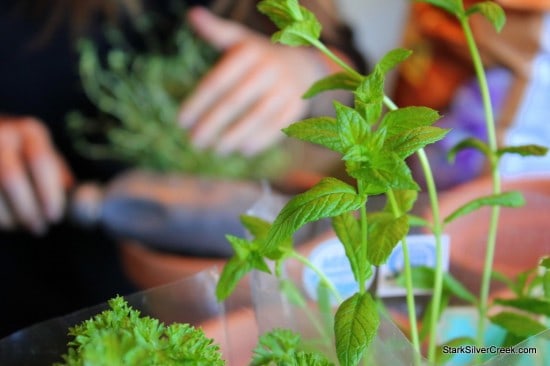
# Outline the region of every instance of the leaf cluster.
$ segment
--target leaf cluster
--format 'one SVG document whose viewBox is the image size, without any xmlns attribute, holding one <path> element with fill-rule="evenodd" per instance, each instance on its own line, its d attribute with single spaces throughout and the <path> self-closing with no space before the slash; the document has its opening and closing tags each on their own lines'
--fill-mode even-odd
<svg viewBox="0 0 550 366">
<path fill-rule="evenodd" d="M 547 329 L 547 323 L 550 318 L 550 257 L 545 257 L 540 260 L 539 265 L 534 268 L 519 273 L 515 278 L 511 279 L 497 272 L 493 272 L 493 278 L 504 283 L 509 290 L 515 295 L 511 298 L 499 298 L 494 300 L 493 306 L 497 307 L 501 309 L 498 313 L 490 317 L 490 321 L 506 330 L 506 337 L 504 341 L 504 346 L 509 346 L 514 345 L 532 336 L 539 334 Z"/>
<path fill-rule="evenodd" d="M 168 366 L 172 365 L 207 366 L 219 366 L 224 365 L 219 348 L 213 341 L 205 336 L 202 330 L 194 328 L 188 324 L 175 323 L 168 326 L 151 317 L 141 316 L 140 312 L 130 307 L 122 297 L 118 296 L 109 301 L 109 309 L 74 327 L 70 328 L 69 334 L 74 339 L 68 343 L 68 352 L 63 356 L 63 362 L 57 363 L 56 366 L 94 365 L 99 366 L 133 365 Z"/>
</svg>

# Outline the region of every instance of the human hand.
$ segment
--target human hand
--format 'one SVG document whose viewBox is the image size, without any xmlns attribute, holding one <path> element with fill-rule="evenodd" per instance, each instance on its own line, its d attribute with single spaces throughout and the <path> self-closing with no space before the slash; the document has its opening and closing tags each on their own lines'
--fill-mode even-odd
<svg viewBox="0 0 550 366">
<path fill-rule="evenodd" d="M 252 155 L 273 144 L 284 135 L 279 130 L 305 115 L 308 109 L 308 102 L 300 98 L 312 83 L 325 74 L 323 60 L 316 50 L 303 48 L 292 48 L 273 44 L 268 37 L 254 32 L 240 24 L 216 17 L 204 8 L 196 7 L 189 10 L 189 20 L 192 26 L 201 37 L 223 52 L 222 58 L 202 80 L 193 94 L 182 105 L 179 118 L 181 126 L 189 128 L 193 142 L 200 148 L 213 148 L 218 152 L 223 154 L 238 151 L 247 155 Z"/>
<path fill-rule="evenodd" d="M 38 235 L 44 233 L 48 224 L 57 222 L 63 215 L 65 203 L 65 190 L 72 182 L 72 176 L 64 162 L 53 146 L 48 131 L 40 121 L 31 117 L 18 117 L 0 116 L 0 229 L 13 229 L 20 225 Z"/>
</svg>

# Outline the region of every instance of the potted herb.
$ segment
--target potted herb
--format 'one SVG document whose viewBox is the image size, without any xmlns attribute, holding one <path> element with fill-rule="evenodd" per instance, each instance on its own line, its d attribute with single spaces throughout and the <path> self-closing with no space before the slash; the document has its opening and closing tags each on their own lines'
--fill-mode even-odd
<svg viewBox="0 0 550 366">
<path fill-rule="evenodd" d="M 101 202 L 93 202 L 94 212 L 101 212 L 102 217 L 90 217 L 76 214 L 76 221 L 89 225 L 96 222 L 101 222 L 106 230 L 121 241 L 122 259 L 129 275 L 141 288 L 162 284 L 210 266 L 231 254 L 231 250 L 224 238 L 226 232 L 243 233 L 237 215 L 261 195 L 260 178 L 273 180 L 284 173 L 287 159 L 282 149 L 277 147 L 251 158 L 237 153 L 222 156 L 213 151 L 197 149 L 191 142 L 187 132 L 175 122 L 181 102 L 191 93 L 197 83 L 218 58 L 218 52 L 194 34 L 180 17 L 186 12 L 180 5 L 173 9 L 177 22 L 162 18 L 156 13 L 143 13 L 133 20 L 135 34 L 143 44 L 139 49 L 128 40 L 128 35 L 109 27 L 105 33 L 111 47 L 104 58 L 91 42 L 84 40 L 79 43 L 81 80 L 86 95 L 99 111 L 96 115 L 88 115 L 80 111 L 75 111 L 68 115 L 68 126 L 79 151 L 88 158 L 120 162 L 128 168 L 113 178 L 106 187 L 77 189 L 76 201 L 82 197 L 83 206 L 100 196 Z M 150 228 L 152 222 L 163 222 L 162 234 L 152 231 L 145 233 L 139 230 Z M 144 216 L 153 221 L 139 224 L 138 211 L 146 205 L 150 212 Z M 156 30 L 172 23 L 179 25 L 161 34 Z M 74 212 L 85 213 L 91 209 L 76 205 Z M 132 212 L 134 222 L 123 222 L 117 219 L 129 218 Z M 184 223 L 176 227 L 178 219 Z"/>
</svg>

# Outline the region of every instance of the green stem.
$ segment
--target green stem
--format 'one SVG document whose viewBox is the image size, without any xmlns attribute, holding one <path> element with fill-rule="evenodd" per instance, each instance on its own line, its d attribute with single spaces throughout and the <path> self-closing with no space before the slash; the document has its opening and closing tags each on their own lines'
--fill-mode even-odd
<svg viewBox="0 0 550 366">
<path fill-rule="evenodd" d="M 443 229 L 440 217 L 437 191 L 430 164 L 424 149 L 420 149 L 417 153 L 425 177 L 433 218 L 432 231 L 434 235 L 436 243 L 436 263 L 434 283 L 432 298 L 432 311 L 430 319 L 429 328 L 428 358 L 433 364 L 436 355 L 437 325 L 439 317 L 443 286 L 443 255 L 442 240 L 441 240 Z M 397 105 L 388 97 L 384 95 L 384 103 L 390 110 L 394 110 L 398 109 Z M 416 314 L 409 311 L 409 317 L 416 317 Z"/>
<path fill-rule="evenodd" d="M 360 249 L 359 253 L 360 257 L 358 261 L 360 265 L 365 265 L 370 266 L 370 262 L 368 260 L 368 224 L 366 204 L 363 204 L 360 209 L 360 220 L 361 238 Z M 359 271 L 361 278 L 358 278 L 359 293 L 364 294 L 366 290 L 365 284 L 367 280 L 365 274 L 370 272 L 366 270 L 361 270 Z M 358 189 L 360 196 L 364 191 L 364 185 L 362 181 L 358 181 Z"/>
<path fill-rule="evenodd" d="M 309 268 L 318 276 L 320 281 L 325 284 L 335 298 L 336 302 L 340 304 L 343 300 L 340 294 L 333 284 L 329 278 L 310 261 L 307 258 L 292 250 L 289 253 L 290 257 L 295 259 Z"/>
<path fill-rule="evenodd" d="M 497 145 L 497 141 L 494 117 L 486 75 L 480 55 L 470 26 L 468 22 L 468 18 L 465 16 L 459 19 L 462 27 L 464 31 L 478 81 L 483 102 L 488 140 L 491 155 L 489 157 L 491 170 L 493 195 L 501 193 L 501 186 L 500 175 L 498 170 Z M 495 249 L 500 209 L 498 205 L 492 208 L 486 247 L 486 253 L 481 284 L 479 307 L 479 316 L 477 334 L 477 342 L 479 346 L 483 345 L 485 329 L 485 321 L 487 317 L 491 274 L 493 267 Z"/>
<path fill-rule="evenodd" d="M 436 243 L 436 263 L 434 283 L 431 302 L 432 302 L 432 311 L 430 315 L 429 326 L 428 355 L 428 359 L 431 363 L 435 362 L 436 353 L 437 331 L 437 325 L 439 320 L 440 310 L 443 288 L 443 250 L 441 241 L 443 229 L 442 221 L 440 216 L 437 191 L 431 168 L 426 154 L 424 150 L 420 149 L 417 153 L 424 173 L 433 217 L 432 230 Z"/>
<path fill-rule="evenodd" d="M 359 80 L 362 80 L 364 77 L 350 66 L 344 61 L 335 54 L 321 42 L 316 39 L 308 39 L 311 45 L 318 49 L 320 51 L 350 74 Z"/>
<path fill-rule="evenodd" d="M 421 352 L 417 322 L 416 311 L 413 282 L 412 279 L 412 271 L 406 235 L 401 242 L 404 260 L 404 270 L 407 306 L 409 317 L 411 340 L 415 351 L 415 365 L 420 365 L 420 356 Z M 402 214 L 399 209 L 393 190 L 388 190 L 387 195 L 393 213 L 395 217 L 399 217 Z"/>
</svg>

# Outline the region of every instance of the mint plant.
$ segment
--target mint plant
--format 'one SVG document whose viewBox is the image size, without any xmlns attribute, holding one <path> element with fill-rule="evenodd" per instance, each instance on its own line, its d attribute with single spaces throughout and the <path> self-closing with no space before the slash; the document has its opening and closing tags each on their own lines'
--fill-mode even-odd
<svg viewBox="0 0 550 366">
<path fill-rule="evenodd" d="M 333 325 L 338 361 L 343 365 L 359 364 L 376 333 L 379 321 L 375 301 L 365 288 L 365 283 L 372 274 L 370 266 L 383 264 L 399 241 L 403 245 L 405 264 L 403 282 L 406 286 L 412 342 L 417 354 L 416 365 L 420 362 L 420 337 L 417 326 L 413 287 L 413 273 L 408 256 L 406 237 L 411 224 L 428 224 L 436 237 L 437 264 L 429 282 L 433 293 L 422 334 L 428 336 L 428 358 L 431 363 L 436 361 L 436 328 L 442 309 L 441 303 L 453 293 L 477 305 L 480 313 L 478 343 L 482 338 L 488 305 L 488 287 L 492 264 L 500 206 L 517 207 L 524 203 L 520 193 L 501 191 L 498 162 L 502 154 L 543 155 L 547 148 L 532 145 L 501 148 L 497 146 L 493 115 L 483 68 L 468 21 L 471 15 L 480 13 L 500 29 L 505 21 L 504 13 L 498 5 L 489 1 L 476 4 L 466 9 L 461 0 L 426 0 L 454 14 L 463 26 L 479 80 L 485 107 L 489 142 L 471 139 L 461 142 L 450 153 L 451 159 L 460 149 L 475 148 L 484 153 L 490 161 L 493 179 L 493 194 L 473 200 L 444 219 L 440 219 L 436 185 L 424 147 L 443 138 L 448 131 L 432 125 L 440 118 L 436 111 L 425 107 L 399 108 L 384 92 L 385 74 L 409 56 L 409 51 L 400 49 L 389 52 L 368 75 L 361 75 L 323 45 L 319 39 L 321 27 L 314 15 L 293 0 L 263 0 L 258 8 L 280 28 L 273 36 L 273 41 L 292 46 L 313 46 L 342 67 L 343 71 L 316 82 L 306 93 L 306 98 L 331 89 L 353 90 L 354 104 L 350 107 L 334 102 L 335 117 L 316 117 L 297 122 L 283 130 L 288 136 L 323 146 L 341 154 L 348 176 L 356 181 L 354 186 L 334 178 L 325 178 L 309 190 L 293 198 L 281 211 L 270 227 L 252 240 L 229 237 L 237 255 L 224 268 L 218 288 L 218 296 L 222 300 L 246 273 L 254 269 L 270 272 L 266 260 L 274 260 L 277 276 L 285 260 L 295 255 L 290 243 L 293 234 L 306 223 L 331 217 L 333 228 L 343 245 L 358 287 L 357 293 L 342 302 L 337 309 Z M 441 236 L 447 223 L 482 206 L 493 206 L 482 292 L 479 301 L 459 284 L 443 272 Z M 427 223 L 409 214 L 417 197 L 418 188 L 404 159 L 415 153 L 419 156 L 423 168 L 434 219 L 432 223 Z M 381 212 L 369 212 L 368 205 L 369 196 L 386 195 L 387 205 Z"/>
<path fill-rule="evenodd" d="M 294 197 L 281 211 L 266 233 L 251 241 L 229 237 L 237 255 L 224 267 L 218 288 L 218 295 L 222 300 L 237 281 L 252 269 L 269 270 L 265 259 L 274 260 L 276 269 L 287 259 L 295 255 L 290 246 L 292 235 L 305 224 L 324 218 L 332 218 L 333 228 L 343 244 L 358 286 L 357 293 L 342 302 L 335 315 L 334 330 L 337 357 L 342 365 L 356 365 L 363 357 L 366 350 L 376 334 L 379 322 L 377 304 L 364 285 L 372 274 L 371 267 L 385 262 L 396 245 L 404 239 L 409 229 L 408 213 L 413 206 L 419 187 L 413 178 L 405 159 L 423 147 L 444 137 L 447 131 L 431 125 L 440 117 L 436 111 L 424 107 L 394 108 L 386 113 L 384 106 L 388 99 L 384 94 L 384 79 L 386 74 L 410 53 L 404 49 L 391 52 L 378 63 L 370 75 L 360 75 L 319 42 L 321 27 L 314 15 L 294 1 L 266 1 L 259 3 L 259 10 L 268 15 L 280 29 L 272 38 L 276 41 L 292 46 L 313 45 L 343 67 L 344 72 L 330 76 L 313 85 L 306 95 L 313 96 L 322 91 L 337 88 L 354 89 L 354 106 L 350 107 L 334 102 L 336 117 L 314 117 L 293 124 L 284 130 L 287 135 L 326 147 L 341 154 L 349 176 L 356 181 L 354 186 L 332 177 L 325 178 L 309 190 Z M 388 204 L 382 212 L 368 212 L 367 207 L 368 197 L 382 194 L 387 196 Z M 409 305 L 413 308 L 414 302 L 409 300 Z"/>
</svg>

